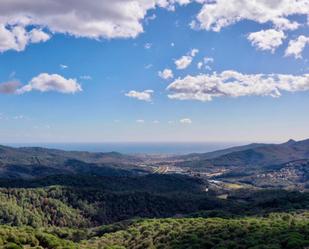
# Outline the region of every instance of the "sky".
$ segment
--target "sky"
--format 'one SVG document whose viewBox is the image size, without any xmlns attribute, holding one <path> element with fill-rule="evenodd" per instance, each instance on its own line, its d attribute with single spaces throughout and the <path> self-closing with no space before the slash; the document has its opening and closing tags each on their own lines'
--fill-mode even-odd
<svg viewBox="0 0 309 249">
<path fill-rule="evenodd" d="M 21 0 L 7 1 L 0 1 L 0 143 L 55 142 L 216 142 L 282 142 L 291 138 L 298 140 L 309 138 L 309 2 L 305 0 L 98 0 L 67 0 Z"/>
</svg>

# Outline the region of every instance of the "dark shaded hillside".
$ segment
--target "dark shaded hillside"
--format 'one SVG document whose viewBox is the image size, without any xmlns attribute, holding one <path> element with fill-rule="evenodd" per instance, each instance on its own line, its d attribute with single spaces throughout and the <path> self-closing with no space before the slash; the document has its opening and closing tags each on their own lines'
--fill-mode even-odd
<svg viewBox="0 0 309 249">
<path fill-rule="evenodd" d="M 2 165 L 0 168 L 0 178 L 18 179 L 21 178 L 34 178 L 54 175 L 65 174 L 69 175 L 76 174 L 83 174 L 103 176 L 129 176 L 150 173 L 144 169 L 137 167 L 133 165 L 127 165 L 112 163 L 100 163 L 102 164 L 87 163 L 80 161 L 71 159 L 62 163 L 50 166 L 46 165 L 30 164 L 29 165 L 11 164 Z"/>
<path fill-rule="evenodd" d="M 161 193 L 172 192 L 200 192 L 204 190 L 208 183 L 204 180 L 197 178 L 190 177 L 182 175 L 168 175 L 150 174 L 143 176 L 133 176 L 128 177 L 116 176 L 105 176 L 83 175 L 61 175 L 49 176 L 41 178 L 31 179 L 0 179 L 0 187 L 5 188 L 30 188 L 45 187 L 57 185 L 69 187 L 84 188 L 97 188 L 106 191 L 144 191 Z"/>
<path fill-rule="evenodd" d="M 171 194 L 150 193 L 142 191 L 136 192 L 107 192 L 97 189 L 54 187 L 46 187 L 48 188 L 26 189 L 0 189 L 0 224 L 6 224 L 18 226 L 23 225 L 27 225 L 35 227 L 49 226 L 70 227 L 74 228 L 79 227 L 90 227 L 119 221 L 136 217 L 170 217 L 175 215 L 184 214 L 210 209 L 214 209 L 222 206 L 221 201 L 209 198 L 206 196 L 200 197 L 183 193 Z"/>
<path fill-rule="evenodd" d="M 0 178 L 29 178 L 42 177 L 51 175 L 68 174 L 88 174 L 110 176 L 128 176 L 148 173 L 148 169 L 142 168 L 136 165 L 140 160 L 138 158 L 114 152 L 108 153 L 95 153 L 71 151 L 66 151 L 34 147 L 24 148 L 13 148 L 4 146 L 0 146 Z"/>
<path fill-rule="evenodd" d="M 99 225 L 136 217 L 166 217 L 222 207 L 222 201 L 201 192 L 205 187 L 205 182 L 199 179 L 184 176 L 162 175 L 148 175 L 140 177 L 108 177 L 86 176 L 51 176 L 46 178 L 33 180 L 11 180 L 5 179 L 1 181 L 0 196 L 0 224 L 40 226 L 47 226 L 49 225 L 75 227 L 87 227 Z"/>
<path fill-rule="evenodd" d="M 140 161 L 135 157 L 121 154 L 116 152 L 104 153 L 95 153 L 76 151 L 66 151 L 54 149 L 50 149 L 37 147 L 26 147 L 16 148 L 4 146 L 0 146 L 0 162 L 3 164 L 9 164 L 32 165 L 46 165 L 50 166 L 58 164 L 63 164 L 68 160 L 73 159 L 81 161 L 88 163 L 110 163 L 129 164 L 133 164 Z"/>
<path fill-rule="evenodd" d="M 282 191 L 268 191 L 258 192 L 247 190 L 231 192 L 227 200 L 217 199 L 215 193 L 203 191 L 207 183 L 200 179 L 177 175 L 150 175 L 138 177 L 110 177 L 88 176 L 66 176 L 50 176 L 42 179 L 26 180 L 14 180 L 4 179 L 0 181 L 0 224 L 19 225 L 27 225 L 37 227 L 45 226 L 76 227 L 89 227 L 111 223 L 136 217 L 172 217 L 176 216 L 207 217 L 241 217 L 245 215 L 267 214 L 270 212 L 304 210 L 309 209 L 309 193 Z"/>
</svg>

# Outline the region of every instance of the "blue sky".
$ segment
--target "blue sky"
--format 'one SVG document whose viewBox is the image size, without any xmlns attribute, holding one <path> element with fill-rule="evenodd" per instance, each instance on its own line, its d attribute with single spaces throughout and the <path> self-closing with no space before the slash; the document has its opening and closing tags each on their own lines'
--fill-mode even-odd
<svg viewBox="0 0 309 249">
<path fill-rule="evenodd" d="M 150 6 L 141 4 L 142 12 L 125 12 L 126 5 L 118 11 L 108 10 L 100 5 L 100 1 L 94 1 L 94 7 L 85 10 L 92 17 L 90 25 L 97 21 L 96 26 L 81 29 L 78 16 L 73 20 L 64 19 L 57 22 L 52 17 L 58 13 L 68 19 L 67 14 L 82 7 L 87 1 L 76 1 L 76 6 L 63 6 L 64 12 L 49 13 L 48 3 L 38 6 L 29 4 L 26 9 L 22 0 L 16 0 L 21 4 L 2 3 L 7 11 L 4 19 L 0 21 L 0 127 L 0 142 L 118 142 L 122 141 L 217 142 L 284 141 L 290 138 L 301 139 L 309 137 L 309 60 L 309 32 L 305 7 L 309 6 L 308 1 L 277 0 L 277 6 L 266 6 L 263 1 L 248 1 L 244 6 L 248 11 L 238 13 L 237 7 L 229 6 L 230 11 L 222 10 L 224 0 L 208 2 L 180 1 L 170 1 L 165 5 L 150 1 Z M 263 7 L 267 17 L 250 13 L 252 3 Z M 94 18 L 99 11 L 107 17 L 103 20 Z M 112 30 L 104 28 L 105 23 L 116 23 Z M 37 8 L 48 9 L 45 14 L 37 14 Z M 295 10 L 287 9 L 286 4 L 294 6 Z M 169 73 L 158 75 L 165 69 L 169 69 Z M 141 1 L 125 0 L 124 2 L 145 2 Z M 22 31 L 23 35 L 17 32 L 17 27 Z M 277 15 L 271 12 L 275 7 Z M 104 27 L 96 30 L 97 25 Z M 31 19 L 24 21 L 25 16 Z M 65 25 L 65 20 L 71 24 Z"/>
</svg>

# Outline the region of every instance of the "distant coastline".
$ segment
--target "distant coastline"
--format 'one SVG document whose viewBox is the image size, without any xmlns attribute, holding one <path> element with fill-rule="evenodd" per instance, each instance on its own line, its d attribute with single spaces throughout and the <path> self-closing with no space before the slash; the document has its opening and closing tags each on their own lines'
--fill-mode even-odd
<svg viewBox="0 0 309 249">
<path fill-rule="evenodd" d="M 144 143 L 140 142 L 128 142 L 124 143 L 118 142 L 116 143 L 110 142 L 108 143 L 5 143 L 4 145 L 15 147 L 40 147 L 56 149 L 67 150 L 81 151 L 98 152 L 109 152 L 113 151 L 126 154 L 177 154 L 202 153 L 223 149 L 234 146 L 240 145 L 236 143 L 219 143 L 187 142 L 183 143 L 177 142 L 161 142 L 163 143 L 155 142 Z"/>
</svg>

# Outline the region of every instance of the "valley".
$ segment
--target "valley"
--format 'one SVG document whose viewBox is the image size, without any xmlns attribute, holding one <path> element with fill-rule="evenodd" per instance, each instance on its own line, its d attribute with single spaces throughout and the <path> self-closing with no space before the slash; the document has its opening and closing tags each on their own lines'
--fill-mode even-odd
<svg viewBox="0 0 309 249">
<path fill-rule="evenodd" d="M 170 249 L 189 248 L 256 248 L 263 238 L 266 248 L 279 248 L 302 249 L 309 244 L 309 140 L 292 141 L 282 144 L 261 145 L 256 144 L 232 148 L 209 153 L 188 155 L 124 155 L 116 152 L 106 153 L 94 153 L 36 148 L 22 148 L 0 147 L 0 248 L 7 249 L 35 248 L 58 249 L 72 248 L 81 249 L 166 248 Z M 245 231 L 239 228 L 245 226 Z"/>
</svg>

